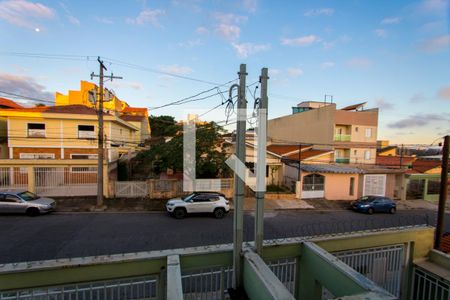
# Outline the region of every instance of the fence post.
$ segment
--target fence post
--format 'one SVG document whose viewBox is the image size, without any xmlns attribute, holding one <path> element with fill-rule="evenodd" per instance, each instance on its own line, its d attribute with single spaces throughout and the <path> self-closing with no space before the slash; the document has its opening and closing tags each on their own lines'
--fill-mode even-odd
<svg viewBox="0 0 450 300">
<path fill-rule="evenodd" d="M 36 193 L 36 185 L 35 180 L 34 167 L 32 166 L 27 166 L 28 185 L 28 191 L 33 192 L 31 193 Z"/>
</svg>

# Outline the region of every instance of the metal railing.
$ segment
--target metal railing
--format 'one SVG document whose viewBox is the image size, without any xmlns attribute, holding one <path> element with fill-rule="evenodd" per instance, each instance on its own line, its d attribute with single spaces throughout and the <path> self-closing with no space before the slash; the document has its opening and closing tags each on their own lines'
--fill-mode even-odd
<svg viewBox="0 0 450 300">
<path fill-rule="evenodd" d="M 95 300 L 106 299 L 111 300 L 158 299 L 157 282 L 157 278 L 153 277 L 141 277 L 139 278 L 121 279 L 115 280 L 80 283 L 75 285 L 69 285 L 50 287 L 40 288 L 29 290 L 21 290 L 17 291 L 0 293 L 0 300 L 76 300 Z"/>
<path fill-rule="evenodd" d="M 79 167 L 74 166 L 72 167 L 35 167 L 34 172 L 36 188 L 36 193 L 40 195 L 49 196 L 89 196 L 97 194 L 97 167 L 87 166 Z"/>
<path fill-rule="evenodd" d="M 26 189 L 28 186 L 28 167 L 0 167 L 0 190 L 15 189 Z"/>
<path fill-rule="evenodd" d="M 361 249 L 357 249 L 348 251 L 332 252 L 331 253 L 338 258 L 361 274 L 370 279 L 383 288 L 396 296 L 400 296 L 401 288 L 401 283 L 404 270 L 405 260 L 405 249 L 404 245 L 392 245 L 392 246 Z"/>
<path fill-rule="evenodd" d="M 412 300 L 446 300 L 450 299 L 450 282 L 432 274 L 429 272 L 415 265 L 413 274 L 412 295 Z"/>
<path fill-rule="evenodd" d="M 351 141 L 351 135 L 343 134 L 335 134 L 334 139 L 334 141 L 344 141 L 346 142 Z"/>
<path fill-rule="evenodd" d="M 183 272 L 182 277 L 182 282 L 184 299 L 188 300 L 207 299 L 215 300 L 216 299 L 228 299 L 227 289 L 232 286 L 232 278 L 233 274 L 232 265 L 227 267 L 212 267 L 212 268 Z"/>
<path fill-rule="evenodd" d="M 294 295 L 297 285 L 296 286 L 297 278 L 297 272 L 298 260 L 295 256 L 291 258 L 285 258 L 274 260 L 268 261 L 267 264 L 271 270 L 290 292 Z"/>
</svg>

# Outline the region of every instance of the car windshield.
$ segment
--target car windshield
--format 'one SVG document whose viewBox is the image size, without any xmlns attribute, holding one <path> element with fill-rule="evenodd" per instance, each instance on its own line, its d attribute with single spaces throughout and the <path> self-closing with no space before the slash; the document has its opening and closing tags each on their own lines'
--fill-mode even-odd
<svg viewBox="0 0 450 300">
<path fill-rule="evenodd" d="M 183 197 L 182 198 L 183 201 L 188 201 L 194 197 L 196 195 L 194 194 L 190 194 L 190 195 Z"/>
<path fill-rule="evenodd" d="M 30 201 L 35 200 L 39 198 L 38 196 L 31 192 L 26 191 L 26 192 L 19 193 L 18 196 L 22 198 L 22 199 L 26 201 Z"/>
<path fill-rule="evenodd" d="M 373 199 L 373 197 L 368 196 L 364 196 L 360 198 L 359 201 L 362 202 L 371 202 Z"/>
</svg>

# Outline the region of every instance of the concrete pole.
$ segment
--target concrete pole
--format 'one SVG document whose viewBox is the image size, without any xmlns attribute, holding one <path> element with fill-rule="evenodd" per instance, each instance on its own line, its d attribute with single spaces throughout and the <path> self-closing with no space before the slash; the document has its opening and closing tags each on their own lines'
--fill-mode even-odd
<svg viewBox="0 0 450 300">
<path fill-rule="evenodd" d="M 264 235 L 264 201 L 266 185 L 266 164 L 267 124 L 267 119 L 268 99 L 267 92 L 268 88 L 267 84 L 268 78 L 268 69 L 264 67 L 261 71 L 261 75 L 260 79 L 261 87 L 260 104 L 258 112 L 257 141 L 256 182 L 256 206 L 255 229 L 255 242 L 256 252 L 260 255 L 262 255 Z"/>
<path fill-rule="evenodd" d="M 443 230 L 445 214 L 445 207 L 447 199 L 448 193 L 448 180 L 449 148 L 449 140 L 450 136 L 448 135 L 444 137 L 442 162 L 441 179 L 440 184 L 439 203 L 438 212 L 438 216 L 435 234 L 435 241 L 434 248 L 439 250 Z"/>
<path fill-rule="evenodd" d="M 235 189 L 234 198 L 234 228 L 233 243 L 234 247 L 233 252 L 233 267 L 234 271 L 233 278 L 233 288 L 237 289 L 242 287 L 242 267 L 243 263 L 242 258 L 243 230 L 243 207 L 245 184 L 244 180 L 235 174 L 234 179 L 234 185 Z M 245 163 L 246 157 L 245 137 L 246 129 L 246 118 L 247 120 L 246 111 L 247 106 L 246 99 L 246 79 L 247 73 L 245 64 L 241 64 L 239 74 L 238 106 L 237 115 L 236 149 L 234 150 L 237 157 L 241 162 Z"/>
<path fill-rule="evenodd" d="M 97 193 L 97 207 L 99 208 L 103 206 L 103 175 L 104 177 L 103 168 L 104 153 L 103 140 L 103 93 L 103 82 L 104 78 L 103 72 L 106 68 L 103 63 L 99 56 L 98 61 L 100 66 L 99 75 L 99 82 L 98 115 L 98 147 L 97 151 L 98 155 L 98 161 L 97 166 L 98 164 Z"/>
</svg>

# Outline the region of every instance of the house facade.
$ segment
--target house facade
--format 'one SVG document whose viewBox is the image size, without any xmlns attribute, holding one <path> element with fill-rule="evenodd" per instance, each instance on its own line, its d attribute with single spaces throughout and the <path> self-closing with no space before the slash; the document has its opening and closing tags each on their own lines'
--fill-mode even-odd
<svg viewBox="0 0 450 300">
<path fill-rule="evenodd" d="M 300 103 L 297 107 L 293 108 L 293 114 L 273 119 L 268 121 L 268 136 L 269 140 L 274 142 L 301 143 L 308 143 L 319 149 L 327 149 L 333 151 L 333 160 L 335 163 L 354 164 L 375 164 L 377 144 L 378 120 L 378 109 L 363 109 L 364 103 L 357 104 L 340 109 L 336 109 L 336 104 L 310 101 Z"/>
</svg>

